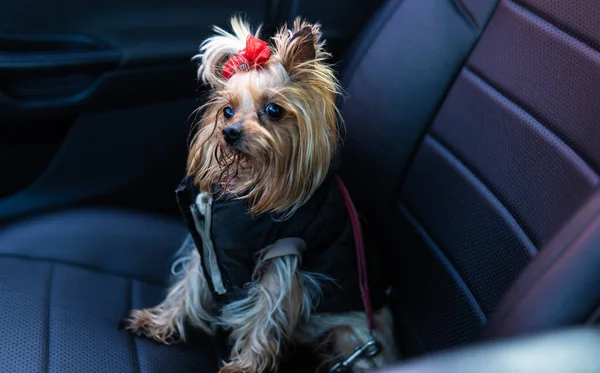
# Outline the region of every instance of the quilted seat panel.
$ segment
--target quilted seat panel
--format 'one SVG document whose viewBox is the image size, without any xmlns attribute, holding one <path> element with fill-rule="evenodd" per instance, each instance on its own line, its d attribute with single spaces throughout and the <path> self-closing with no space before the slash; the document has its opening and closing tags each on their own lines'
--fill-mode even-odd
<svg viewBox="0 0 600 373">
<path fill-rule="evenodd" d="M 129 372 L 184 372 L 197 371 L 214 372 L 217 368 L 217 354 L 211 338 L 194 332 L 189 343 L 170 346 L 161 345 L 144 338 L 138 338 L 120 329 L 120 322 L 132 308 L 152 307 L 165 296 L 168 263 L 184 236 L 182 225 L 178 222 L 127 212 L 88 210 L 49 215 L 0 231 L 0 363 L 0 373 Z M 101 257 L 114 259 L 109 267 L 95 260 Z M 154 258 L 153 264 L 148 261 L 149 252 Z M 157 258 L 167 260 L 163 264 Z"/>
</svg>

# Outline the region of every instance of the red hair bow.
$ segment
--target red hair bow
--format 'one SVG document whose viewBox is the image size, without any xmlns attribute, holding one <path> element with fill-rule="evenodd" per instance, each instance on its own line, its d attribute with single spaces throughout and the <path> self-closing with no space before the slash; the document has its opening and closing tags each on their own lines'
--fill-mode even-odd
<svg viewBox="0 0 600 373">
<path fill-rule="evenodd" d="M 230 57 L 224 68 L 222 75 L 226 79 L 228 79 L 239 70 L 248 70 L 264 64 L 267 62 L 270 56 L 270 50 L 266 42 L 251 35 L 248 35 L 246 42 L 246 48 L 239 51 L 237 55 Z"/>
</svg>

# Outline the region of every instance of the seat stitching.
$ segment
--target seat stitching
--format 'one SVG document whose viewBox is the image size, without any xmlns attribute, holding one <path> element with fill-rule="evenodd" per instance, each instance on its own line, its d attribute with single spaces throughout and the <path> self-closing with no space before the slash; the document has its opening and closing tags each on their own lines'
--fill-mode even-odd
<svg viewBox="0 0 600 373">
<path fill-rule="evenodd" d="M 51 258 L 35 258 L 23 255 L 3 253 L 0 255 L 0 259 L 5 258 L 9 258 L 35 262 L 43 262 L 55 264 L 59 264 L 72 267 L 75 267 L 98 273 L 119 277 L 123 278 L 134 279 L 150 285 L 161 286 L 165 286 L 166 283 L 161 282 L 144 278 L 140 278 L 137 276 L 133 276 L 123 273 L 107 271 L 100 269 L 96 267 L 92 266 L 65 261 Z"/>
<path fill-rule="evenodd" d="M 134 371 L 141 373 L 140 361 L 136 336 L 132 333 L 129 333 L 130 335 L 133 346 L 132 352 L 133 352 L 134 367 L 135 367 Z M 127 308 L 126 312 L 129 313 L 133 308 L 133 293 L 134 283 L 136 280 L 132 278 L 130 281 L 129 292 L 128 297 Z"/>
<path fill-rule="evenodd" d="M 51 312 L 52 292 L 52 288 L 54 279 L 55 263 L 50 263 L 49 277 L 48 281 L 47 290 L 47 310 L 46 314 L 47 318 L 46 323 L 46 333 L 45 337 L 47 342 L 46 344 L 45 353 L 43 358 L 44 364 L 46 367 L 46 372 L 50 372 L 50 348 L 51 344 L 50 337 Z"/>
<path fill-rule="evenodd" d="M 466 5 L 463 0 L 451 0 L 451 1 L 458 11 L 463 17 L 471 27 L 473 27 L 477 29 L 480 27 L 476 19 L 473 14 L 470 10 Z"/>
<path fill-rule="evenodd" d="M 521 225 L 502 202 L 497 194 L 487 185 L 479 177 L 475 172 L 471 169 L 453 152 L 439 139 L 430 133 L 426 136 L 425 141 L 429 141 L 436 151 L 445 155 L 453 167 L 466 176 L 468 182 L 475 187 L 478 191 L 489 199 L 495 211 L 499 213 L 502 219 L 509 225 L 520 240 L 530 257 L 532 257 L 537 254 L 537 249 L 529 235 L 526 231 L 526 226 Z"/>
<path fill-rule="evenodd" d="M 600 304 L 587 320 L 587 324 L 593 325 L 600 324 Z"/>
<path fill-rule="evenodd" d="M 521 291 L 516 300 L 513 304 L 520 304 L 524 300 L 528 299 L 530 294 L 535 290 L 539 283 L 543 282 L 545 276 L 552 271 L 553 268 L 560 263 L 562 258 L 569 253 L 569 250 L 580 237 L 582 233 L 590 228 L 590 227 L 600 215 L 600 211 L 588 219 L 587 223 L 578 230 L 580 233 L 569 238 L 568 242 L 561 246 L 558 254 L 548 263 L 544 267 L 536 277 L 526 288 L 525 290 Z M 512 316 L 513 318 L 516 308 L 512 307 L 505 312 L 496 314 L 499 325 L 503 325 L 507 323 Z"/>
<path fill-rule="evenodd" d="M 600 176 L 583 157 L 560 136 L 538 120 L 531 112 L 527 110 L 514 99 L 509 97 L 471 68 L 465 67 L 464 72 L 472 78 L 478 83 L 482 85 L 484 89 L 491 91 L 490 94 L 499 96 L 500 99 L 505 100 L 507 104 L 531 119 L 528 123 L 532 127 L 538 132 L 542 132 L 552 138 L 552 142 L 558 144 L 555 148 L 563 155 L 571 160 L 590 182 L 598 184 Z"/>
<path fill-rule="evenodd" d="M 343 76 L 343 84 L 346 88 L 349 82 L 351 81 L 356 71 L 364 58 L 368 55 L 367 53 L 373 45 L 373 40 L 379 37 L 383 29 L 389 22 L 391 18 L 395 15 L 397 10 L 405 0 L 397 0 L 387 12 L 381 21 L 370 34 L 368 40 L 363 38 L 363 42 L 352 51 L 354 58 L 349 61 L 348 67 Z M 382 12 L 387 9 L 383 9 Z"/>
<path fill-rule="evenodd" d="M 477 69 L 467 63 L 464 68 L 464 71 L 471 74 L 481 82 L 502 97 L 512 103 L 542 126 L 553 135 L 558 140 L 574 153 L 573 154 L 580 159 L 581 166 L 589 169 L 596 177 L 600 177 L 596 169 L 591 165 L 595 165 L 594 161 L 586 156 L 584 152 L 578 147 L 576 143 L 572 145 L 568 145 L 567 142 L 568 137 L 564 133 L 558 126 L 553 126 L 549 124 L 549 120 L 545 118 L 530 106 L 493 82 Z"/>
<path fill-rule="evenodd" d="M 398 207 L 402 213 L 417 232 L 428 245 L 441 262 L 462 291 L 473 308 L 482 325 L 486 323 L 487 318 L 476 298 L 456 266 L 449 258 L 445 251 L 438 245 L 427 231 L 422 223 L 412 214 L 407 206 L 399 202 Z"/>
<path fill-rule="evenodd" d="M 542 14 L 538 11 L 519 0 L 505 0 L 510 3 L 515 7 L 521 9 L 524 13 L 528 14 L 530 18 L 534 18 L 538 19 L 547 25 L 559 31 L 563 34 L 573 39 L 596 53 L 600 53 L 600 46 L 592 40 L 577 32 L 577 31 L 559 24 L 559 20 L 551 19 L 547 16 Z"/>
<path fill-rule="evenodd" d="M 445 103 L 454 85 L 459 77 L 462 70 L 467 64 L 481 37 L 489 25 L 490 21 L 497 10 L 500 2 L 496 2 L 490 16 L 480 29 L 465 55 L 462 63 L 458 64 L 455 72 L 444 88 L 444 92 L 442 96 L 438 101 L 435 108 L 432 112 L 430 118 L 423 127 L 421 134 L 419 136 L 419 140 L 415 142 L 415 146 L 405 163 L 406 167 L 401 172 L 397 182 L 396 190 L 401 190 L 404 183 L 409 173 L 412 164 L 418 152 L 420 145 L 425 137 L 431 129 L 433 123 L 437 117 Z"/>
</svg>

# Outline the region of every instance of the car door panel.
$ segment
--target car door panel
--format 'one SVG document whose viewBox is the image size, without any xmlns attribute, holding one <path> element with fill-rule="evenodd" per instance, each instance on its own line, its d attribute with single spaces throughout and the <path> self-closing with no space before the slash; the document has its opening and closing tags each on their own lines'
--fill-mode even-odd
<svg viewBox="0 0 600 373">
<path fill-rule="evenodd" d="M 171 203 L 155 206 L 156 194 L 171 196 L 171 189 L 183 172 L 189 116 L 198 105 L 197 99 L 202 93 L 195 81 L 195 65 L 190 61 L 213 24 L 225 24 L 234 11 L 240 11 L 257 23 L 265 21 L 266 1 L 243 2 L 183 1 L 86 1 L 60 0 L 53 2 L 29 0 L 21 2 L 0 2 L 0 142 L 0 170 L 5 170 L 0 189 L 0 218 L 9 218 L 81 201 L 96 203 L 106 200 L 124 202 L 117 197 L 126 190 L 139 190 L 138 194 L 148 202 L 140 202 L 137 207 L 151 206 L 172 211 Z M 170 168 L 177 172 L 164 173 L 163 160 L 174 161 Z M 163 180 L 168 187 L 161 189 L 162 182 L 152 182 L 147 179 Z M 125 200 L 134 201 L 134 192 Z"/>
</svg>

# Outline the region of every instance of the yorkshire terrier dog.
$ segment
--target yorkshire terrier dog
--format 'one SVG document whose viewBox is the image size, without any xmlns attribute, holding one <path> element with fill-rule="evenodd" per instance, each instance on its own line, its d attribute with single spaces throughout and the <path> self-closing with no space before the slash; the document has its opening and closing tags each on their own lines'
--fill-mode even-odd
<svg viewBox="0 0 600 373">
<path fill-rule="evenodd" d="M 259 30 L 254 33 L 242 19 L 232 18 L 232 34 L 216 27 L 216 34 L 205 41 L 200 48 L 198 78 L 211 89 L 211 97 L 200 109 L 201 117 L 190 147 L 186 177 L 177 190 L 177 199 L 190 233 L 172 267 L 175 280 L 164 301 L 153 308 L 132 311 L 125 323 L 128 330 L 166 344 L 186 341 L 186 327 L 200 328 L 208 334 L 227 333 L 231 353 L 219 372 L 254 373 L 276 371 L 284 355 L 297 345 L 310 347 L 322 360 L 321 369 L 358 371 L 380 367 L 394 360 L 396 355 L 391 314 L 378 292 L 377 271 L 370 273 L 374 328 L 369 328 L 358 282 L 358 263 L 351 220 L 341 187 L 336 181 L 340 138 L 340 117 L 335 101 L 341 90 L 324 47 L 320 26 L 297 19 L 291 27 L 284 25 L 268 43 L 259 39 Z M 379 354 L 361 352 L 360 348 L 375 338 Z M 370 267 L 377 261 L 372 251 L 366 251 Z"/>
</svg>

